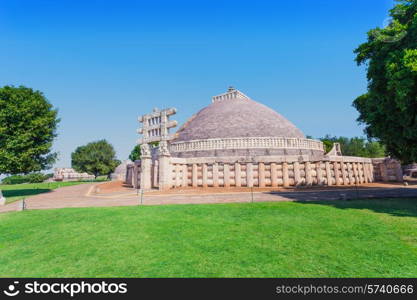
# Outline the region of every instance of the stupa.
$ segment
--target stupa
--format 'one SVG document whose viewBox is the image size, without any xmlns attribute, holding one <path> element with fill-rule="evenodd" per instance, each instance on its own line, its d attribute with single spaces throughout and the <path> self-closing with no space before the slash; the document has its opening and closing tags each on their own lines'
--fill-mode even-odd
<svg viewBox="0 0 417 300">
<path fill-rule="evenodd" d="M 340 149 L 337 145 L 326 155 L 322 141 L 306 138 L 302 131 L 280 114 L 260 103 L 255 101 L 237 89 L 229 88 L 225 93 L 212 97 L 211 103 L 191 117 L 175 134 L 168 132 L 178 124 L 170 119 L 176 112 L 175 108 L 160 110 L 155 108 L 152 113 L 143 115 L 139 119 L 143 126 L 138 130 L 142 137 L 139 141 L 142 155 L 141 159 L 128 167 L 127 181 L 137 188 L 146 189 L 156 188 L 162 190 L 182 187 L 284 187 L 304 185 L 350 185 L 374 181 L 372 160 L 367 158 L 342 156 Z M 152 142 L 159 142 L 158 147 L 151 146 Z"/>
</svg>

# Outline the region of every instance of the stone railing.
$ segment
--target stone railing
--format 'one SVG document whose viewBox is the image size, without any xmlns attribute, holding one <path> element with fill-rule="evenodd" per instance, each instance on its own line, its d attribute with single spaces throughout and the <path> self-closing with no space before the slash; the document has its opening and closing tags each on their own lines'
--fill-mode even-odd
<svg viewBox="0 0 417 300">
<path fill-rule="evenodd" d="M 322 185 L 331 186 L 353 185 L 373 182 L 374 180 L 372 163 L 365 159 L 361 162 L 331 161 L 331 160 L 312 162 L 308 161 L 302 162 L 277 162 L 265 163 L 261 162 L 257 163 L 250 162 L 220 163 L 183 163 L 173 160 L 170 167 L 169 188 L 184 187 L 278 187 Z M 347 156 L 346 160 L 350 160 Z"/>
<path fill-rule="evenodd" d="M 181 142 L 173 142 L 170 146 L 170 150 L 172 153 L 194 151 L 217 150 L 240 149 L 300 149 L 324 151 L 323 143 L 320 141 L 309 139 L 278 137 L 246 137 L 242 138 L 236 138 L 212 139 L 196 140 Z"/>
</svg>

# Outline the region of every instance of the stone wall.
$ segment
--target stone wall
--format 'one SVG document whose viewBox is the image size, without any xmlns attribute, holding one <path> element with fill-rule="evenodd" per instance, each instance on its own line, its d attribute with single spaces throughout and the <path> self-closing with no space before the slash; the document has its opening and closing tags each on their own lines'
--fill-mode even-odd
<svg viewBox="0 0 417 300">
<path fill-rule="evenodd" d="M 326 156 L 320 161 L 311 161 L 308 155 L 298 156 L 267 156 L 245 157 L 206 157 L 186 158 L 170 157 L 165 180 L 168 188 L 185 187 L 284 187 L 318 185 L 331 186 L 336 185 L 351 185 L 381 181 L 402 181 L 401 165 L 397 160 L 386 158 L 373 159 L 367 158 L 340 156 Z M 137 160 L 134 164 L 128 165 L 126 182 L 133 186 L 139 187 L 141 172 L 141 162 Z M 153 160 L 149 171 L 152 188 L 159 188 L 159 175 L 160 169 L 158 160 Z"/>
<path fill-rule="evenodd" d="M 185 163 L 178 159 L 172 159 L 171 168 L 171 187 L 279 187 L 319 185 L 348 185 L 372 182 L 374 180 L 372 162 L 368 159 L 364 159 L 354 158 L 347 161 L 337 160 L 333 160 L 314 162 L 285 161 L 281 162 L 266 161 L 262 162 L 221 162 Z"/>
<path fill-rule="evenodd" d="M 374 169 L 374 173 L 375 181 L 390 182 L 388 181 L 397 182 L 402 182 L 403 178 L 403 174 L 401 165 L 399 161 L 391 158 L 372 158 L 372 162 Z"/>
</svg>

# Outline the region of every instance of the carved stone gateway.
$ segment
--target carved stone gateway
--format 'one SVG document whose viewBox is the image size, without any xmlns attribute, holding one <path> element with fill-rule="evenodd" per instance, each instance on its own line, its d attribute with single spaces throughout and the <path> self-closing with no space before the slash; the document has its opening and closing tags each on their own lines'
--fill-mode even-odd
<svg viewBox="0 0 417 300">
<path fill-rule="evenodd" d="M 140 145 L 144 144 L 148 144 L 152 142 L 156 142 L 167 141 L 171 140 L 174 136 L 169 134 L 169 129 L 177 126 L 177 121 L 169 120 L 169 116 L 176 114 L 177 110 L 174 108 L 159 110 L 158 108 L 154 108 L 153 112 L 150 114 L 146 114 L 142 116 L 138 119 L 142 126 L 138 131 L 139 134 L 142 134 L 142 138 L 138 141 Z"/>
<path fill-rule="evenodd" d="M 138 119 L 142 126 L 138 131 L 139 134 L 142 134 L 142 138 L 138 141 L 141 149 L 140 184 L 140 189 L 149 189 L 153 186 L 152 182 L 158 181 L 158 185 L 160 189 L 163 189 L 170 185 L 170 156 L 168 142 L 173 139 L 174 136 L 169 133 L 169 130 L 177 126 L 177 121 L 173 120 L 169 120 L 169 117 L 177 113 L 175 108 L 171 108 L 160 110 L 156 107 L 152 113 L 143 115 Z M 157 162 L 152 160 L 151 149 L 150 143 L 154 142 L 159 142 L 158 153 L 158 169 L 154 168 Z M 155 172 L 159 172 L 159 180 L 152 180 L 152 177 L 155 177 Z"/>
</svg>

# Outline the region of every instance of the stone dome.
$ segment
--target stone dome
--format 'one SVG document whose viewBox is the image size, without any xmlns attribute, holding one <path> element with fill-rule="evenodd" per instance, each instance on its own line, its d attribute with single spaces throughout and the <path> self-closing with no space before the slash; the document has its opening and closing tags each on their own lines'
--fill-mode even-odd
<svg viewBox="0 0 417 300">
<path fill-rule="evenodd" d="M 254 101 L 242 93 L 236 90 L 229 89 L 228 93 L 213 97 L 213 102 L 193 116 L 177 131 L 173 142 L 179 142 L 204 139 L 227 138 L 258 137 L 277 137 L 300 138 L 305 138 L 304 134 L 291 122 L 278 113 L 264 105 Z M 235 96 L 225 97 L 235 92 Z"/>
</svg>

